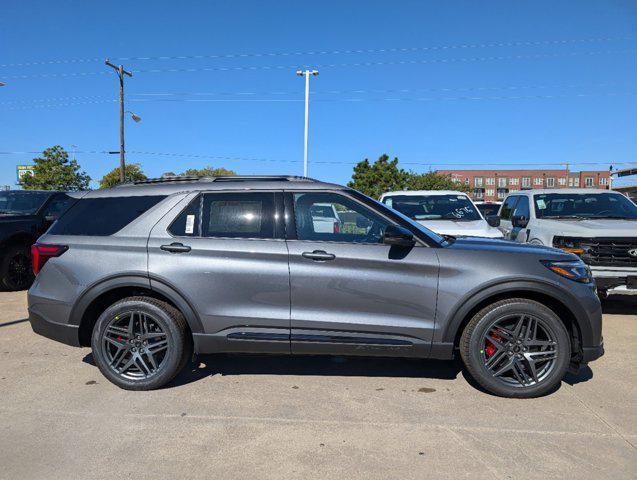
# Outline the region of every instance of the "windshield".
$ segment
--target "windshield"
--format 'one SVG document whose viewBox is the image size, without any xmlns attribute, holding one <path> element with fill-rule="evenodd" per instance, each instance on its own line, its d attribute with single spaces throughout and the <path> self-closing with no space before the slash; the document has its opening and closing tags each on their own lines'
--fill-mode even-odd
<svg viewBox="0 0 637 480">
<path fill-rule="evenodd" d="M 399 211 L 395 210 L 388 210 L 393 214 L 398 216 L 409 224 L 429 237 L 439 244 L 447 242 L 447 239 L 427 228 L 415 221 L 410 218 Z M 387 206 L 381 202 L 375 199 L 370 197 L 364 196 L 367 200 L 373 202 L 381 211 L 388 211 Z"/>
<path fill-rule="evenodd" d="M 474 221 L 482 219 L 476 208 L 466 195 L 450 194 L 448 195 L 432 195 L 428 196 L 406 195 L 394 195 L 384 198 L 384 204 L 415 220 L 441 220 L 464 221 Z"/>
<path fill-rule="evenodd" d="M 498 212 L 501 204 L 497 204 L 493 203 L 491 204 L 481 204 L 477 205 L 478 210 L 482 213 L 483 216 L 497 215 Z"/>
<path fill-rule="evenodd" d="M 36 213 L 50 195 L 49 193 L 45 192 L 13 191 L 2 191 L 0 194 L 0 215 L 30 215 Z"/>
<path fill-rule="evenodd" d="M 553 194 L 542 194 L 534 195 L 536 218 L 573 218 L 577 219 L 588 218 L 604 218 L 637 219 L 637 206 L 623 195 L 615 193 L 596 193 L 568 194 L 557 193 Z"/>
</svg>

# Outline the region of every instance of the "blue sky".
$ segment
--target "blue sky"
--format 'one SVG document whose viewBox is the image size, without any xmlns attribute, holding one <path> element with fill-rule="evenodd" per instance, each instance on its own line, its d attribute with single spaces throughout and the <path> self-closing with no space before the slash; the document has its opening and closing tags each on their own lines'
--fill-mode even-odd
<svg viewBox="0 0 637 480">
<path fill-rule="evenodd" d="M 116 166 L 119 157 L 99 152 L 118 149 L 117 78 L 102 62 L 106 56 L 136 73 L 127 82 L 127 108 L 142 117 L 142 123 L 126 122 L 127 161 L 141 163 L 148 176 L 207 165 L 222 166 L 244 174 L 302 174 L 303 80 L 294 74 L 297 67 L 317 67 L 321 74 L 313 79 L 310 118 L 310 176 L 341 183 L 349 180 L 354 163 L 364 158 L 374 159 L 383 153 L 399 157 L 404 167 L 419 171 L 440 168 L 557 168 L 569 161 L 573 170 L 603 168 L 637 160 L 637 1 L 617 1 L 323 1 L 319 2 L 197 1 L 37 1 L 3 0 L 0 18 L 0 81 L 8 84 L 0 89 L 0 152 L 0 173 L 0 185 L 15 183 L 15 164 L 29 164 L 34 152 L 58 143 L 75 153 L 82 166 L 95 180 Z"/>
</svg>

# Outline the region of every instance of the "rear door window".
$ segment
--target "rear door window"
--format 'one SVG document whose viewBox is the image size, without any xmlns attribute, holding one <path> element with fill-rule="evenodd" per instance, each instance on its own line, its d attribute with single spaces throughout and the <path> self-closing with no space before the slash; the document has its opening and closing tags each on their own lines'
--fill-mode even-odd
<svg viewBox="0 0 637 480">
<path fill-rule="evenodd" d="M 49 233 L 54 235 L 108 236 L 116 233 L 162 200 L 166 196 L 133 196 L 125 197 L 84 198 L 79 200 L 70 208 L 61 217 L 50 229 Z"/>
</svg>

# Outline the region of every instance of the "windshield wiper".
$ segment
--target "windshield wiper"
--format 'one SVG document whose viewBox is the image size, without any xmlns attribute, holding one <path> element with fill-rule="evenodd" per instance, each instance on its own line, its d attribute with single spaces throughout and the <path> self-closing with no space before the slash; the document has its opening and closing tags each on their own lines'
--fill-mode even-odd
<svg viewBox="0 0 637 480">
<path fill-rule="evenodd" d="M 586 217 L 575 215 L 557 215 L 555 216 L 544 216 L 540 218 L 545 219 L 568 219 L 583 220 L 590 217 Z"/>
<path fill-rule="evenodd" d="M 606 214 L 602 215 L 593 215 L 589 218 L 602 219 L 619 219 L 632 220 L 636 220 L 637 218 L 633 217 L 629 217 L 621 215 L 611 215 Z"/>
</svg>

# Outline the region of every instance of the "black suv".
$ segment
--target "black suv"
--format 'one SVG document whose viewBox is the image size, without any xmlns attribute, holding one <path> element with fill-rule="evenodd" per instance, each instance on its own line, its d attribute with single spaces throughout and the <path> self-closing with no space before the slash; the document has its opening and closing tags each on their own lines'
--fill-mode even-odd
<svg viewBox="0 0 637 480">
<path fill-rule="evenodd" d="M 30 249 L 40 235 L 46 231 L 53 221 L 57 219 L 69 206 L 74 200 L 74 194 L 56 191 L 11 190 L 0 192 L 0 289 L 9 290 L 24 290 L 30 286 L 34 278 L 31 267 L 31 258 Z"/>
</svg>

